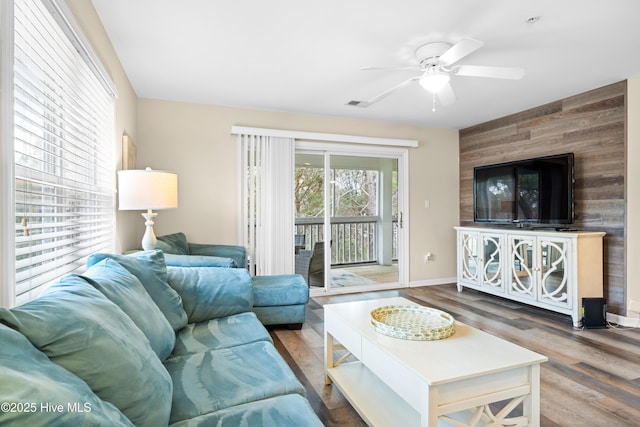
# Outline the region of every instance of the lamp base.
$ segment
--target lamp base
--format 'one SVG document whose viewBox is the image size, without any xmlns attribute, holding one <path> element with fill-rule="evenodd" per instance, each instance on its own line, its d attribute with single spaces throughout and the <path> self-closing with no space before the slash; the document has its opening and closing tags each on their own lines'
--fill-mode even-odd
<svg viewBox="0 0 640 427">
<path fill-rule="evenodd" d="M 157 240 L 153 228 L 154 223 L 153 218 L 155 218 L 158 214 L 149 210 L 145 213 L 140 214 L 146 219 L 145 223 L 146 229 L 142 241 L 142 248 L 145 250 L 154 250 L 156 246 Z"/>
</svg>

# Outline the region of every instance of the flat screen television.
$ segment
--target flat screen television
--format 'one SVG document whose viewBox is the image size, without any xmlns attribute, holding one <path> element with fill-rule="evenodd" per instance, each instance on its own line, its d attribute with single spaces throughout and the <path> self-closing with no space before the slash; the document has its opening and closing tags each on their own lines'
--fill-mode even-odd
<svg viewBox="0 0 640 427">
<path fill-rule="evenodd" d="M 574 220 L 574 153 L 572 153 L 529 159 L 474 168 L 474 222 L 507 223 L 556 224 L 572 224 Z"/>
</svg>

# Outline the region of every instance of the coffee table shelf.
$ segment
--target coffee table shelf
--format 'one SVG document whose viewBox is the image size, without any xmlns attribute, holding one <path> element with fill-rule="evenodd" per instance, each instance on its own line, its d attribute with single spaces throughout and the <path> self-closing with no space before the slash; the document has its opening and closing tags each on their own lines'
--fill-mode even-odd
<svg viewBox="0 0 640 427">
<path fill-rule="evenodd" d="M 326 371 L 333 382 L 344 395 L 358 413 L 368 425 L 377 426 L 420 426 L 420 414 L 412 408 L 397 394 L 360 362 L 348 362 Z"/>
</svg>

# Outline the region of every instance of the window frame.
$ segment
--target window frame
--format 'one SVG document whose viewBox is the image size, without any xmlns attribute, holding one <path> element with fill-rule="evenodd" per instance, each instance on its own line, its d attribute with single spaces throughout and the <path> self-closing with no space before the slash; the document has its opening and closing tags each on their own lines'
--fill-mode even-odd
<svg viewBox="0 0 640 427">
<path fill-rule="evenodd" d="M 9 307 L 15 305 L 18 298 L 16 279 L 16 246 L 17 242 L 16 221 L 16 175 L 15 140 L 16 112 L 14 107 L 15 93 L 14 69 L 15 59 L 15 1 L 3 0 L 0 6 L 0 17 L 2 24 L 1 54 L 2 58 L 2 103 L 1 107 L 2 123 L 2 150 L 0 154 L 2 162 L 1 179 L 2 196 L 1 207 L 0 235 L 2 242 L 2 254 L 0 258 L 0 276 L 3 281 L 0 287 L 0 306 Z M 83 65 L 88 67 L 88 75 L 94 82 L 95 87 L 105 91 L 100 97 L 106 95 L 104 109 L 106 119 L 97 126 L 99 144 L 107 150 L 108 166 L 104 172 L 108 177 L 105 181 L 109 184 L 102 188 L 103 194 L 110 193 L 103 206 L 109 206 L 107 223 L 110 223 L 111 232 L 107 242 L 102 247 L 109 247 L 112 252 L 115 247 L 115 164 L 114 158 L 115 122 L 115 99 L 117 95 L 116 89 L 104 67 L 97 58 L 64 0 L 39 0 L 51 15 L 56 24 L 71 44 L 76 53 L 80 56 Z M 57 279 L 51 279 L 39 289 L 44 289 Z M 28 298 L 20 298 L 24 303 Z M 61 272 L 60 276 L 65 275 L 67 272 Z M 95 172 L 97 168 L 90 169 Z M 76 271 L 83 268 L 79 266 Z"/>
</svg>

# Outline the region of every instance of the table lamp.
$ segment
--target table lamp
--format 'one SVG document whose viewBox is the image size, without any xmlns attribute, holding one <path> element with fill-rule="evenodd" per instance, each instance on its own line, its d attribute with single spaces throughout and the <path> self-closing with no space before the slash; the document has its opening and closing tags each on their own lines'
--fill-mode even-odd
<svg viewBox="0 0 640 427">
<path fill-rule="evenodd" d="M 145 219 L 146 229 L 142 241 L 142 249 L 147 250 L 155 249 L 157 241 L 153 230 L 154 218 L 158 215 L 152 210 L 159 210 L 177 208 L 178 204 L 177 197 L 177 175 L 171 172 L 155 170 L 148 168 L 144 170 L 124 170 L 118 171 L 118 190 L 119 210 L 147 210 L 141 214 Z"/>
</svg>

